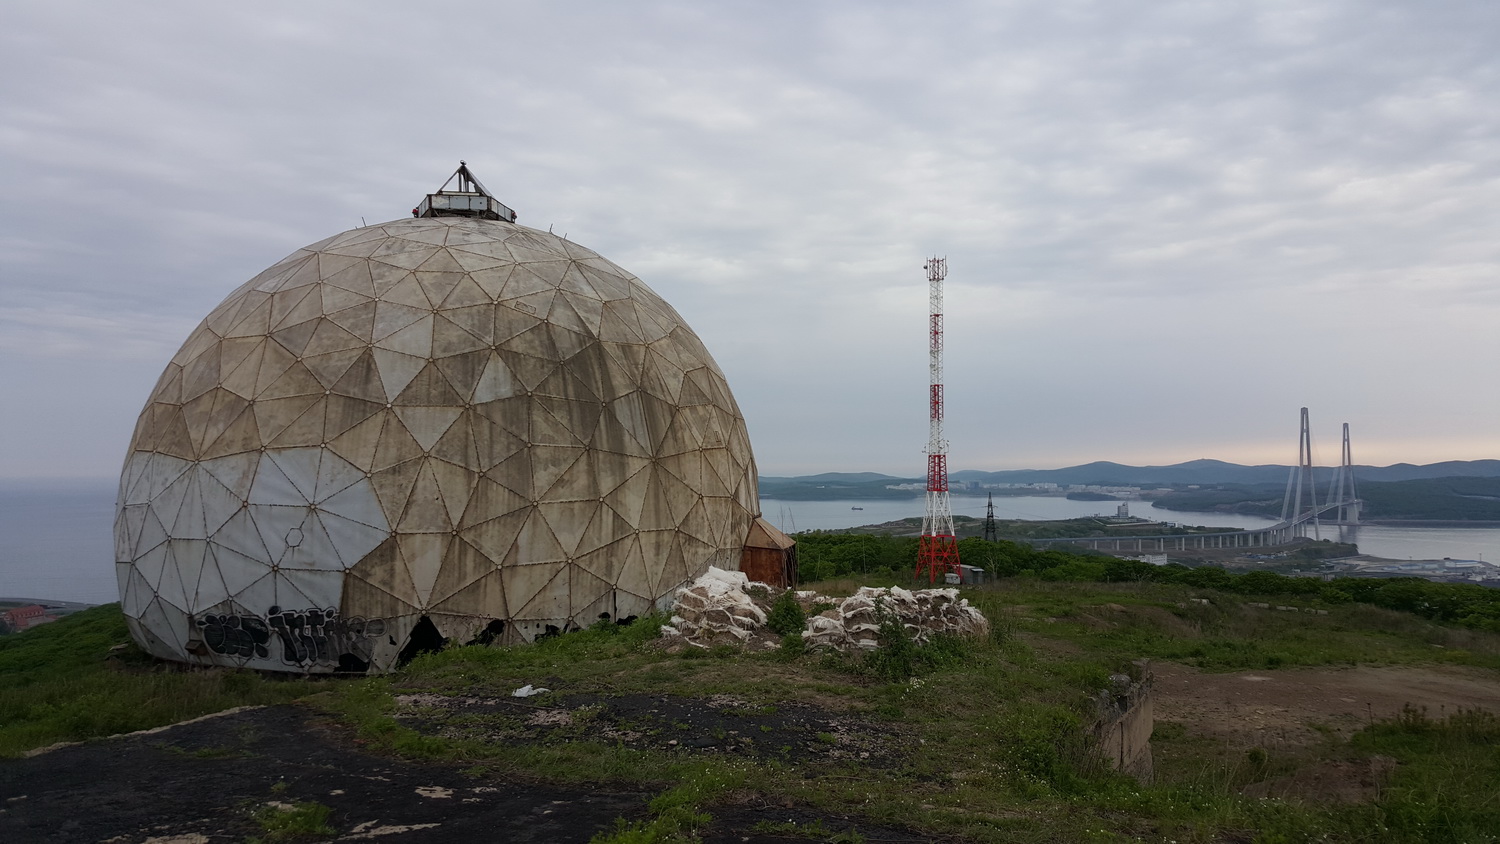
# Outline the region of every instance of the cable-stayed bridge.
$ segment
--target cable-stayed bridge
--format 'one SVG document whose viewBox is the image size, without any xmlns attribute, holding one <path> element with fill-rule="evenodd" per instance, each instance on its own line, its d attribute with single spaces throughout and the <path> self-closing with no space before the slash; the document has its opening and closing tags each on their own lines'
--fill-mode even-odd
<svg viewBox="0 0 1500 844">
<path fill-rule="evenodd" d="M 1318 538 L 1322 525 L 1358 525 L 1362 506 L 1355 485 L 1348 423 L 1343 423 L 1341 461 L 1330 481 L 1326 497 L 1320 503 L 1314 479 L 1308 407 L 1301 409 L 1301 426 L 1298 462 L 1290 469 L 1280 520 L 1274 524 L 1263 528 L 1228 532 L 1137 536 L 1067 538 L 1027 540 L 1031 545 L 1043 547 L 1058 544 L 1074 544 L 1098 550 L 1142 552 L 1197 549 L 1244 548 L 1283 545 L 1305 538 Z"/>
</svg>

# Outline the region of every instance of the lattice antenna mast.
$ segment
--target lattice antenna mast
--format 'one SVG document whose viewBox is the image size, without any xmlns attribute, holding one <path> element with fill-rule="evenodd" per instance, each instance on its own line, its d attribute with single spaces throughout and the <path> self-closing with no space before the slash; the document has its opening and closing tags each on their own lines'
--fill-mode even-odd
<svg viewBox="0 0 1500 844">
<path fill-rule="evenodd" d="M 986 515 L 984 525 L 983 540 L 990 542 L 994 542 L 998 541 L 998 535 L 993 504 L 993 493 L 989 493 L 988 498 Z"/>
<path fill-rule="evenodd" d="M 944 389 L 943 384 L 943 282 L 947 272 L 946 259 L 933 257 L 924 265 L 929 283 L 929 313 L 930 425 L 929 429 L 926 506 L 919 548 L 916 577 L 926 573 L 932 583 L 942 574 L 946 582 L 958 583 L 960 578 L 959 557 L 950 500 L 947 464 L 947 442 L 943 436 Z"/>
</svg>

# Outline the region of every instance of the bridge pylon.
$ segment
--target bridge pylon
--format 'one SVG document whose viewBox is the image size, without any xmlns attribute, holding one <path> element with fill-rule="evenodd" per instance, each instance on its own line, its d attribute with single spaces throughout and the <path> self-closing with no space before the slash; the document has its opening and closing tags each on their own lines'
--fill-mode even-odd
<svg viewBox="0 0 1500 844">
<path fill-rule="evenodd" d="M 1327 502 L 1335 508 L 1336 523 L 1344 525 L 1358 525 L 1363 502 L 1358 498 L 1354 478 L 1349 424 L 1344 422 L 1342 432 L 1341 462 L 1330 483 L 1330 493 Z"/>
<path fill-rule="evenodd" d="M 1314 527 L 1314 538 L 1318 538 L 1320 509 L 1317 504 L 1312 465 L 1311 442 L 1308 407 L 1302 407 L 1301 412 L 1301 424 L 1298 462 L 1290 471 L 1282 508 L 1281 523 L 1290 529 L 1293 535 L 1305 535 L 1305 524 L 1311 520 Z M 1306 492 L 1307 508 L 1303 508 L 1303 493 Z"/>
</svg>

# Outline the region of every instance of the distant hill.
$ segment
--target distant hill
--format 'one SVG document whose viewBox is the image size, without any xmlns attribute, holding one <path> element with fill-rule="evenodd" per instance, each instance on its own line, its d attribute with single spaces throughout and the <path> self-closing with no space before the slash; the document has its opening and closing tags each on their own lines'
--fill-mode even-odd
<svg viewBox="0 0 1500 844">
<path fill-rule="evenodd" d="M 1242 465 L 1206 458 L 1172 465 L 1139 467 L 1105 461 L 1058 469 L 986 471 L 964 469 L 950 474 L 954 483 L 1007 484 L 1054 483 L 1061 485 L 1106 485 L 1160 487 L 1227 484 L 1248 485 L 1286 484 L 1290 467 L 1283 465 Z M 922 494 L 918 491 L 885 489 L 887 485 L 923 482 L 920 476 L 903 478 L 872 472 L 842 473 L 834 472 L 808 476 L 760 478 L 763 497 L 793 500 L 857 498 L 903 498 Z M 1471 461 L 1449 461 L 1424 465 L 1403 463 L 1385 467 L 1355 465 L 1355 476 L 1358 481 L 1385 482 L 1459 477 L 1500 478 L 1500 460 L 1487 459 Z M 1326 485 L 1333 470 L 1328 467 L 1314 467 L 1315 481 Z"/>
</svg>

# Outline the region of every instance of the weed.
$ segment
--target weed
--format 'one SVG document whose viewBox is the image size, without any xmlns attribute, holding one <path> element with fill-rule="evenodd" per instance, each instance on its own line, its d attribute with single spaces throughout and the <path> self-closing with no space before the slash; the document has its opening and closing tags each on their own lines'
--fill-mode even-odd
<svg viewBox="0 0 1500 844">
<path fill-rule="evenodd" d="M 266 834 L 264 842 L 296 841 L 300 839 L 332 837 L 338 833 L 327 822 L 331 811 L 330 807 L 313 801 L 299 801 L 293 804 L 277 803 L 267 804 L 252 812 L 252 818 Z"/>
<path fill-rule="evenodd" d="M 780 594 L 772 605 L 767 617 L 767 626 L 771 631 L 784 636 L 801 633 L 806 624 L 806 614 L 798 602 L 795 590 L 787 589 Z"/>
</svg>

